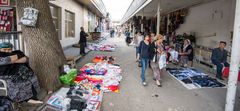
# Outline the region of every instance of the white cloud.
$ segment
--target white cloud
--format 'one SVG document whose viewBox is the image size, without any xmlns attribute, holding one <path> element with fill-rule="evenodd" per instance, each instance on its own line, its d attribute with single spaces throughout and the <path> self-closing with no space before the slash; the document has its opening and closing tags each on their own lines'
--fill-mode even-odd
<svg viewBox="0 0 240 111">
<path fill-rule="evenodd" d="M 112 19 L 112 20 L 116 21 L 120 21 L 127 10 L 129 6 L 133 0 L 102 0 L 104 3 L 106 7 L 107 12 L 109 12 Z"/>
</svg>

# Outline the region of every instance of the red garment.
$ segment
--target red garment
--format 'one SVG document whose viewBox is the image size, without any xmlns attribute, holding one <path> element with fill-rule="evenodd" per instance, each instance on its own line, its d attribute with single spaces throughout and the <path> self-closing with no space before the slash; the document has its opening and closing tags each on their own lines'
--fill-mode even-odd
<svg viewBox="0 0 240 111">
<path fill-rule="evenodd" d="M 228 78 L 230 70 L 230 68 L 228 67 L 224 67 L 226 68 L 223 68 L 222 74 L 223 72 L 223 77 Z M 240 72 L 239 70 L 238 77 L 238 81 L 240 81 Z"/>
</svg>

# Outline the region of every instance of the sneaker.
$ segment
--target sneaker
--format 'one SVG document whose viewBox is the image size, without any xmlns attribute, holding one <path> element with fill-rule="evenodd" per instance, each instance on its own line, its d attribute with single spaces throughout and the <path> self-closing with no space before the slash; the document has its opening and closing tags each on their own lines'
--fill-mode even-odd
<svg viewBox="0 0 240 111">
<path fill-rule="evenodd" d="M 162 86 L 159 80 L 156 80 L 156 83 L 158 87 L 162 87 Z"/>
<path fill-rule="evenodd" d="M 142 82 L 143 86 L 146 86 L 148 84 L 146 82 Z"/>
</svg>

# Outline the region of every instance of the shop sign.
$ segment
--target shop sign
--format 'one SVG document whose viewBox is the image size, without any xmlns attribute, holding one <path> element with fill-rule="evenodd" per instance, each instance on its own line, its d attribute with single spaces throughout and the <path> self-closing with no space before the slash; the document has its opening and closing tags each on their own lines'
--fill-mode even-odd
<svg viewBox="0 0 240 111">
<path fill-rule="evenodd" d="M 26 9 L 25 7 L 23 16 L 20 20 L 20 23 L 18 23 L 23 25 L 35 27 L 38 17 L 38 15 L 39 11 L 36 9 L 29 7 L 27 8 Z"/>
<path fill-rule="evenodd" d="M 0 6 L 10 6 L 10 0 L 0 0 Z"/>
</svg>

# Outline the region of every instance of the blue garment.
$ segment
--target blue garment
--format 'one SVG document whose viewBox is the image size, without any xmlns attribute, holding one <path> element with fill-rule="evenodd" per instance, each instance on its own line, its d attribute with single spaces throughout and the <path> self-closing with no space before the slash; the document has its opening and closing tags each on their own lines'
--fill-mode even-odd
<svg viewBox="0 0 240 111">
<path fill-rule="evenodd" d="M 212 52 L 212 54 L 211 59 L 213 64 L 217 66 L 217 73 L 216 77 L 218 78 L 222 78 L 222 72 L 223 64 L 225 67 L 229 67 L 229 63 L 227 63 L 227 52 L 226 50 L 222 50 L 219 48 L 215 48 Z"/>
<path fill-rule="evenodd" d="M 223 63 L 227 62 L 227 51 L 226 50 L 222 50 L 219 48 L 215 48 L 214 50 L 213 48 L 211 59 L 214 65 L 215 64 L 216 65 L 220 63 Z"/>
<path fill-rule="evenodd" d="M 142 82 L 145 82 L 145 72 L 149 62 L 149 59 L 142 58 L 141 61 L 142 67 L 142 71 L 141 76 Z"/>
<path fill-rule="evenodd" d="M 147 44 L 143 41 L 141 41 L 139 48 L 140 53 L 140 57 L 145 59 L 149 59 L 150 54 L 149 45 Z"/>
</svg>

